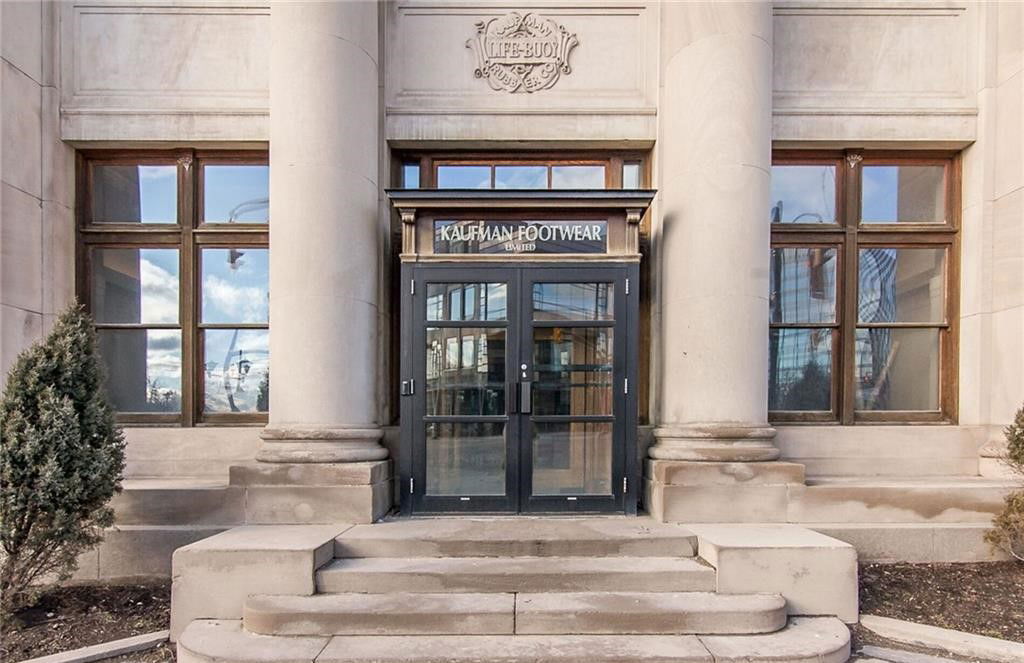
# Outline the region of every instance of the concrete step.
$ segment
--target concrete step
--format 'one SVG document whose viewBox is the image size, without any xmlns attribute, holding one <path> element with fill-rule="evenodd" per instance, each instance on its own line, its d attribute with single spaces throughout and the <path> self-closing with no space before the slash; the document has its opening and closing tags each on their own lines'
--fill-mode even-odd
<svg viewBox="0 0 1024 663">
<path fill-rule="evenodd" d="M 513 634 L 515 618 L 515 595 L 506 593 L 431 593 L 419 594 L 395 593 L 391 594 L 325 594 L 310 596 L 291 596 L 273 595 L 251 596 L 246 600 L 243 613 L 244 628 L 250 632 L 271 635 L 393 635 L 442 634 Z"/>
<path fill-rule="evenodd" d="M 961 476 L 957 477 L 889 477 L 877 478 L 821 477 L 809 478 L 806 486 L 791 486 L 789 491 L 788 521 L 802 524 L 829 523 L 988 523 L 1003 507 L 1005 495 L 1018 487 L 1012 481 Z"/>
<path fill-rule="evenodd" d="M 696 553 L 696 537 L 679 525 L 660 523 L 646 517 L 628 518 L 505 518 L 442 518 L 386 521 L 370 525 L 357 525 L 336 538 L 335 556 L 341 558 L 375 557 L 605 556 L 693 557 Z"/>
<path fill-rule="evenodd" d="M 786 601 L 777 594 L 729 595 L 704 592 L 646 592 L 600 592 L 596 593 L 554 593 L 520 594 L 516 596 L 515 633 L 520 634 L 737 634 L 770 633 L 782 629 L 787 622 Z"/>
<path fill-rule="evenodd" d="M 545 593 L 512 595 L 507 593 L 349 594 L 326 594 L 310 596 L 260 595 L 247 598 L 243 613 L 243 624 L 249 632 L 271 635 L 304 635 L 535 634 L 741 634 L 774 632 L 786 626 L 786 601 L 780 595 L 719 595 L 701 592 L 679 593 L 600 592 L 596 593 Z"/>
<path fill-rule="evenodd" d="M 178 663 L 459 663 L 635 663 L 810 663 L 845 663 L 850 655 L 850 632 L 837 618 L 792 618 L 782 631 L 765 635 L 698 636 L 688 635 L 513 635 L 381 636 L 290 637 L 253 634 L 243 629 L 241 621 L 197 620 L 192 622 L 177 641 Z"/>
<path fill-rule="evenodd" d="M 446 557 L 442 558 L 370 558 L 336 559 L 317 572 L 317 588 L 321 593 L 458 592 L 574 592 L 607 591 L 662 592 L 715 591 L 715 570 L 694 558 L 638 557 Z"/>
</svg>

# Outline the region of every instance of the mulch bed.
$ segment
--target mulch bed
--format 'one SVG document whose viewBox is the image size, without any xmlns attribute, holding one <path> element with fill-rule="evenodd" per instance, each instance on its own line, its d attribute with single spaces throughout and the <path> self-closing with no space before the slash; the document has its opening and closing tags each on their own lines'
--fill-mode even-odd
<svg viewBox="0 0 1024 663">
<path fill-rule="evenodd" d="M 95 582 L 55 588 L 45 591 L 32 606 L 22 610 L 0 625 L 0 660 L 14 662 L 166 629 L 169 623 L 170 611 L 170 581 L 164 580 L 129 584 Z M 151 653 L 162 657 L 149 658 L 149 654 L 134 654 L 122 660 L 144 661 L 173 661 L 170 648 L 165 646 Z"/>
<path fill-rule="evenodd" d="M 887 617 L 1024 643 L 1024 564 L 1016 562 L 988 562 L 953 564 L 863 564 L 860 569 L 860 613 Z"/>
</svg>

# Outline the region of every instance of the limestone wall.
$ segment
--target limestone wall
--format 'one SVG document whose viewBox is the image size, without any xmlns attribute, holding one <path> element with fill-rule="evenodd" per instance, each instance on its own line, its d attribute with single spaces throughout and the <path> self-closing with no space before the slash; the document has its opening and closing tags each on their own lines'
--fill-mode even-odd
<svg viewBox="0 0 1024 663">
<path fill-rule="evenodd" d="M 206 1 L 92 0 L 88 2 L 61 2 L 60 13 L 61 130 L 63 139 L 73 141 L 177 141 L 189 144 L 204 141 L 267 141 L 269 21 L 269 4 L 229 0 Z"/>
<path fill-rule="evenodd" d="M 59 77 L 55 60 L 59 45 L 54 37 L 58 19 L 55 6 L 47 1 L 0 2 L 0 193 L 0 375 L 4 376 L 19 352 L 42 336 L 52 323 L 55 314 L 71 301 L 74 287 L 73 150 L 61 142 L 59 134 Z"/>
<path fill-rule="evenodd" d="M 994 437 L 1024 398 L 1024 193 L 1024 78 L 1021 53 L 1024 18 L 1019 3 L 922 1 L 829 3 L 782 0 L 775 2 L 773 132 L 775 146 L 964 147 L 960 381 L 960 440 Z M 101 0 L 56 2 L 0 2 L 2 30 L 0 193 L 0 368 L 5 372 L 16 353 L 42 334 L 50 319 L 74 294 L 73 151 L 69 145 L 265 144 L 268 138 L 268 3 L 237 0 Z M 364 100 L 380 106 L 386 142 L 392 146 L 483 145 L 499 140 L 530 146 L 651 145 L 656 175 L 661 159 L 657 145 L 661 72 L 673 30 L 661 30 L 665 7 L 654 1 L 485 2 L 409 0 L 384 4 L 380 19 L 385 42 L 380 98 Z M 551 16 L 579 39 L 570 56 L 571 69 L 550 89 L 528 95 L 494 91 L 475 73 L 474 53 L 465 43 L 475 35 L 475 24 L 514 10 Z M 142 432 L 147 445 L 178 445 L 189 431 Z M 779 439 L 786 455 L 801 458 L 797 449 L 785 434 Z M 822 439 L 844 437 L 832 427 L 814 428 Z M 659 231 L 657 201 L 652 212 L 655 245 Z M 887 429 L 871 429 L 863 435 L 884 436 Z"/>
</svg>

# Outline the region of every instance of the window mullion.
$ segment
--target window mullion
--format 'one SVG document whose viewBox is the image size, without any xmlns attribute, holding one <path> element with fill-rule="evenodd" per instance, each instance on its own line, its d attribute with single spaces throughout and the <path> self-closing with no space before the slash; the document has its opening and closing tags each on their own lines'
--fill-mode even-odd
<svg viewBox="0 0 1024 663">
<path fill-rule="evenodd" d="M 179 158 L 179 174 L 180 178 L 179 203 L 182 231 L 180 256 L 181 260 L 180 313 L 182 332 L 182 377 L 181 381 L 182 397 L 181 409 L 182 425 L 188 427 L 194 426 L 196 421 L 196 353 L 198 345 L 197 340 L 196 315 L 197 287 L 196 279 L 197 265 L 194 231 L 197 226 L 196 192 L 197 186 L 196 170 L 198 166 L 191 152 Z"/>
<path fill-rule="evenodd" d="M 839 267 L 842 271 L 840 282 L 842 286 L 841 298 L 840 337 L 841 352 L 839 378 L 834 386 L 838 390 L 839 414 L 840 423 L 848 425 L 854 423 L 857 386 L 856 375 L 856 326 L 858 315 L 857 296 L 858 262 L 857 232 L 860 213 L 860 167 L 861 159 L 859 154 L 848 154 L 842 163 L 844 199 L 842 213 L 844 236 L 843 256 Z"/>
</svg>

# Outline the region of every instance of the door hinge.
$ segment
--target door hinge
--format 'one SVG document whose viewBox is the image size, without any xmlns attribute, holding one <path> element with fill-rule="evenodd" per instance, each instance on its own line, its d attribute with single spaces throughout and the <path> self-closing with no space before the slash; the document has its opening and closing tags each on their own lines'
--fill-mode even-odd
<svg viewBox="0 0 1024 663">
<path fill-rule="evenodd" d="M 415 493 L 414 492 L 414 478 L 410 476 L 409 481 L 409 491 L 410 495 Z"/>
<path fill-rule="evenodd" d="M 410 282 L 410 295 L 415 295 L 415 286 L 416 282 L 415 279 L 411 279 Z"/>
<path fill-rule="evenodd" d="M 628 395 L 629 391 L 629 387 L 628 378 L 624 378 L 624 394 Z"/>
<path fill-rule="evenodd" d="M 630 294 L 630 279 L 626 277 L 625 282 L 625 294 L 628 295 Z"/>
<path fill-rule="evenodd" d="M 401 396 L 409 396 L 415 393 L 415 379 L 410 379 L 408 380 L 403 380 L 401 384 Z"/>
<path fill-rule="evenodd" d="M 628 477 L 623 477 L 623 494 L 627 494 L 628 492 Z"/>
</svg>

